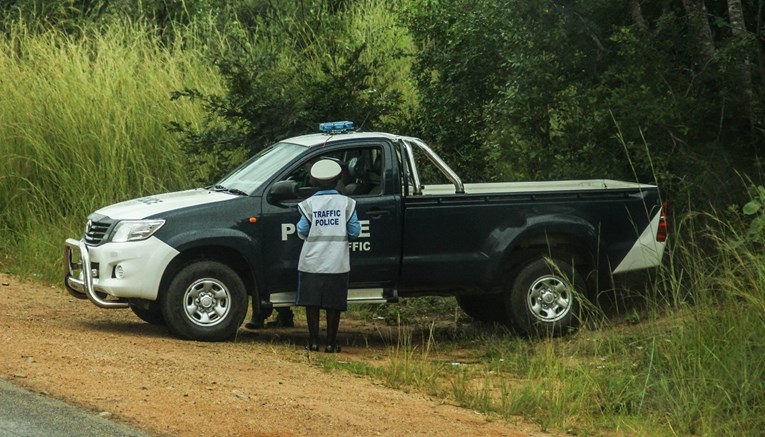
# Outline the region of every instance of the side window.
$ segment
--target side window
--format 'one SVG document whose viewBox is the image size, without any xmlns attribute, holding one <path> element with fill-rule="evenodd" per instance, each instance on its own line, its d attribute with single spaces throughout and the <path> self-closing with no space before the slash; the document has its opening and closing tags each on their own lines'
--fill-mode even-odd
<svg viewBox="0 0 765 437">
<path fill-rule="evenodd" d="M 383 191 L 383 150 L 381 146 L 367 145 L 336 150 L 326 153 L 314 154 L 301 163 L 283 179 L 294 182 L 298 198 L 306 198 L 316 192 L 310 181 L 310 169 L 313 163 L 322 158 L 336 159 L 343 169 L 343 174 L 336 188 L 341 193 L 352 197 L 381 195 Z"/>
<path fill-rule="evenodd" d="M 349 150 L 345 158 L 347 169 L 344 175 L 345 194 L 353 197 L 360 196 L 374 196 L 383 194 L 383 169 L 384 167 L 382 149 L 378 146 Z"/>
</svg>

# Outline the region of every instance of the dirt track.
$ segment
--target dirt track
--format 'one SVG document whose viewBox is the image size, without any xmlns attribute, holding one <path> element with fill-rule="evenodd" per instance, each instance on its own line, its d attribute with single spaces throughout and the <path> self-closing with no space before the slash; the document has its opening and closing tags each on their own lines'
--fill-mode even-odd
<svg viewBox="0 0 765 437">
<path fill-rule="evenodd" d="M 164 328 L 143 323 L 128 310 L 102 310 L 87 302 L 70 297 L 61 287 L 19 281 L 0 273 L 0 339 L 0 374 L 18 384 L 158 435 L 181 436 L 295 436 L 322 435 L 345 436 L 398 435 L 519 436 L 541 435 L 533 425 L 507 423 L 415 393 L 408 393 L 384 387 L 371 380 L 338 371 L 323 371 L 302 347 L 305 339 L 303 322 L 299 320 L 296 328 L 257 332 L 241 329 L 235 342 L 203 343 L 184 341 L 171 337 Z M 369 360 L 386 355 L 385 343 L 375 339 L 375 327 L 344 320 L 340 344 L 351 344 L 336 356 L 338 360 Z"/>
</svg>

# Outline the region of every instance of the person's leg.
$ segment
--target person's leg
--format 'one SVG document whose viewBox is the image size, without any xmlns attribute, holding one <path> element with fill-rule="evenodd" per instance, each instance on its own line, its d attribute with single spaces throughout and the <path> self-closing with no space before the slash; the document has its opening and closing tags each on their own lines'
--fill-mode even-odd
<svg viewBox="0 0 765 437">
<path fill-rule="evenodd" d="M 294 327 L 294 314 L 290 307 L 277 307 L 276 309 L 277 315 L 276 320 L 271 321 L 266 324 L 266 327 Z"/>
<path fill-rule="evenodd" d="M 248 329 L 259 329 L 264 327 L 264 323 L 267 318 L 272 314 L 273 308 L 272 307 L 260 306 L 260 312 L 258 308 L 258 304 L 255 299 L 256 298 L 251 298 L 252 304 L 252 313 L 251 320 L 244 325 Z"/>
<path fill-rule="evenodd" d="M 276 318 L 280 321 L 280 326 L 285 327 L 294 327 L 294 314 L 291 307 L 280 307 Z"/>
<path fill-rule="evenodd" d="M 308 349 L 311 351 L 318 351 L 319 335 L 319 326 L 320 308 L 317 306 L 306 306 L 306 316 L 309 333 L 309 340 Z"/>
<path fill-rule="evenodd" d="M 327 345 L 324 352 L 332 353 L 340 351 L 340 347 L 337 344 L 337 335 L 339 328 L 339 326 L 341 311 L 332 309 L 326 309 L 327 325 Z"/>
</svg>

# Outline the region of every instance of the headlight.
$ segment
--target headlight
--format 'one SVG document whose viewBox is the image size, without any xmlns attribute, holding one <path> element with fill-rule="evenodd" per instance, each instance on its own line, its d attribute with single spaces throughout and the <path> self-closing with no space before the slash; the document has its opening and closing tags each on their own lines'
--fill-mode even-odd
<svg viewBox="0 0 765 437">
<path fill-rule="evenodd" d="M 113 242 L 124 242 L 145 240 L 155 233 L 160 228 L 164 225 L 165 220 L 138 220 L 134 221 L 122 221 L 117 224 L 113 232 L 111 240 Z"/>
</svg>

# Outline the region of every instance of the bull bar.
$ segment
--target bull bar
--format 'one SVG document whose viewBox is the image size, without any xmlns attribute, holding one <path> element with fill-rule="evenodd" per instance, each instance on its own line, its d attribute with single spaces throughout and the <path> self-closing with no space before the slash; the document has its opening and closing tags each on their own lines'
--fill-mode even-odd
<svg viewBox="0 0 765 437">
<path fill-rule="evenodd" d="M 65 267 L 65 286 L 70 294 L 75 297 L 81 299 L 89 299 L 92 303 L 101 308 L 114 309 L 130 307 L 128 302 L 123 299 L 113 300 L 107 300 L 104 293 L 97 292 L 94 287 L 89 251 L 87 246 L 84 241 L 68 238 L 65 243 L 64 263 Z M 80 254 L 80 262 L 76 263 L 73 259 L 73 251 L 76 249 Z M 75 271 L 81 270 L 81 278 L 75 277 Z"/>
</svg>

